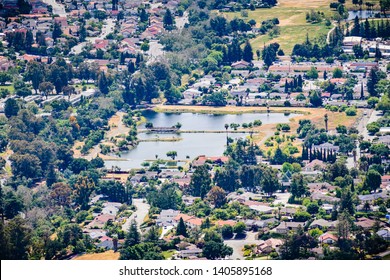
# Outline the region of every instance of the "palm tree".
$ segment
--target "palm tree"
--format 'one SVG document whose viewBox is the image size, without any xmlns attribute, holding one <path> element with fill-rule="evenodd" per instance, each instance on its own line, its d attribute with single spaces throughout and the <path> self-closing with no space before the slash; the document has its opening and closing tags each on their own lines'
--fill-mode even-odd
<svg viewBox="0 0 390 280">
<path fill-rule="evenodd" d="M 227 141 L 226 139 L 227 143 L 227 147 L 229 145 L 228 136 L 228 131 L 229 125 L 228 124 L 224 124 L 226 125 L 224 126 L 226 131 L 226 137 Z"/>
<path fill-rule="evenodd" d="M 327 133 L 328 131 L 328 114 L 325 114 L 324 117 L 325 127 Z"/>
</svg>

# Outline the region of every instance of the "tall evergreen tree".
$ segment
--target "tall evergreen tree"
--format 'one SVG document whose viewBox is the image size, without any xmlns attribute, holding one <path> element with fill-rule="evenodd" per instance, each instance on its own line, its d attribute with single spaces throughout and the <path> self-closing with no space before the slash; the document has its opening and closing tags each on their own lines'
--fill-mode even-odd
<svg viewBox="0 0 390 280">
<path fill-rule="evenodd" d="M 137 228 L 137 224 L 135 220 L 132 220 L 129 227 L 128 232 L 125 237 L 124 249 L 125 248 L 131 246 L 133 246 L 140 243 L 141 239 L 140 233 L 139 233 Z"/>
<path fill-rule="evenodd" d="M 187 228 L 182 217 L 181 217 L 177 226 L 176 233 L 176 235 L 181 235 L 185 237 L 189 236 L 188 235 L 187 232 Z"/>
<path fill-rule="evenodd" d="M 249 41 L 247 41 L 244 47 L 243 52 L 243 60 L 247 62 L 251 62 L 253 59 L 253 53 L 251 45 Z"/>
<path fill-rule="evenodd" d="M 108 81 L 106 76 L 104 72 L 101 72 L 98 79 L 98 86 L 100 91 L 104 94 L 108 94 L 109 90 L 108 86 Z"/>
</svg>

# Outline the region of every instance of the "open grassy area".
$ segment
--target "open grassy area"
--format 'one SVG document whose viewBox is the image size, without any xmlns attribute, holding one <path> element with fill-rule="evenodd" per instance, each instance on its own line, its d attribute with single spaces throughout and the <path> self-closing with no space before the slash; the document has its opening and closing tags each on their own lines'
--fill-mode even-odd
<svg viewBox="0 0 390 280">
<path fill-rule="evenodd" d="M 306 23 L 306 13 L 311 10 L 323 12 L 329 18 L 333 13 L 329 7 L 330 0 L 319 0 L 309 1 L 299 0 L 295 1 L 289 0 L 279 0 L 279 5 L 270 9 L 258 9 L 254 11 L 248 11 L 248 17 L 243 20 L 247 20 L 253 19 L 257 21 L 257 26 L 260 27 L 262 21 L 274 18 L 278 18 L 280 22 L 280 36 L 271 39 L 269 35 L 260 35 L 250 41 L 254 50 L 262 49 L 264 45 L 269 43 L 278 42 L 285 53 L 286 54 L 290 54 L 295 44 L 304 42 L 308 33 L 311 40 L 325 38 L 329 30 L 331 30 L 333 26 L 326 26 L 324 21 L 318 24 Z M 241 12 L 231 12 L 223 14 L 228 18 L 231 19 L 237 17 L 242 19 Z"/>
<path fill-rule="evenodd" d="M 121 253 L 117 252 L 112 251 L 114 250 L 110 250 L 102 253 L 90 254 L 85 254 L 77 257 L 72 260 L 118 260 Z"/>
<path fill-rule="evenodd" d="M 169 250 L 167 251 L 163 251 L 162 254 L 163 255 L 165 259 L 169 259 L 173 256 L 176 251 L 174 250 Z"/>
<path fill-rule="evenodd" d="M 4 86 L 0 86 L 0 89 L 5 89 L 9 90 L 11 94 L 13 94 L 15 90 L 13 86 L 14 85 L 8 85 Z"/>
</svg>

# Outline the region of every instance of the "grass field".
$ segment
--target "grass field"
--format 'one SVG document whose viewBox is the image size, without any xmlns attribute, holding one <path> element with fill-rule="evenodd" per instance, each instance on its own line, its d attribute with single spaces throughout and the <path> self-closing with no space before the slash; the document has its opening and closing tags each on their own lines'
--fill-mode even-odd
<svg viewBox="0 0 390 280">
<path fill-rule="evenodd" d="M 248 11 L 248 16 L 245 20 L 253 19 L 256 20 L 258 28 L 263 20 L 278 18 L 280 22 L 280 35 L 275 38 L 270 38 L 268 34 L 259 36 L 251 40 L 252 48 L 255 50 L 263 48 L 264 44 L 278 42 L 285 53 L 286 54 L 291 54 L 294 44 L 301 43 L 306 39 L 306 34 L 309 34 L 309 38 L 313 40 L 322 38 L 326 38 L 328 31 L 332 29 L 333 26 L 326 27 L 325 22 L 317 24 L 306 23 L 306 13 L 312 10 L 323 12 L 329 18 L 333 13 L 329 7 L 330 0 L 317 0 L 311 1 L 299 0 L 295 1 L 289 0 L 279 0 L 279 5 L 270 9 L 258 9 L 254 11 Z M 223 13 L 227 18 L 232 19 L 236 17 L 242 18 L 241 13 L 238 12 Z"/>
<path fill-rule="evenodd" d="M 13 85 L 8 85 L 4 86 L 0 86 L 0 89 L 8 89 L 12 95 L 13 92 L 14 94 L 15 89 L 14 89 Z"/>
<path fill-rule="evenodd" d="M 120 255 L 120 253 L 119 252 L 115 252 L 112 250 L 101 253 L 91 254 L 85 254 L 77 257 L 72 260 L 118 260 Z"/>
</svg>

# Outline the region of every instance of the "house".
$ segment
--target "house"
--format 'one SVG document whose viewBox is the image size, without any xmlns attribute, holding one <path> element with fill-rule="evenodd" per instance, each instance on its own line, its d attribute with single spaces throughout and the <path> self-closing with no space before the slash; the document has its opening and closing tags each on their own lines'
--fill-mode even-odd
<svg viewBox="0 0 390 280">
<path fill-rule="evenodd" d="M 99 215 L 95 217 L 93 221 L 88 224 L 88 228 L 103 228 L 106 223 L 110 220 L 113 221 L 115 220 L 115 216 L 110 214 L 99 214 Z"/>
<path fill-rule="evenodd" d="M 236 223 L 236 221 L 232 220 L 217 220 L 215 223 L 216 226 L 219 227 L 223 227 L 225 225 L 229 225 L 233 227 Z"/>
<path fill-rule="evenodd" d="M 255 220 L 249 219 L 244 221 L 247 230 L 258 230 L 259 228 L 263 228 L 268 227 L 268 226 L 277 222 L 279 221 L 274 218 L 269 218 L 271 219 L 261 220 Z"/>
<path fill-rule="evenodd" d="M 203 252 L 202 249 L 195 248 L 197 249 L 180 250 L 178 256 L 181 258 L 187 258 L 195 256 L 196 257 L 198 256 Z"/>
<path fill-rule="evenodd" d="M 184 222 L 188 227 L 193 228 L 197 228 L 199 229 L 203 221 L 203 219 L 197 218 L 193 216 L 190 216 L 186 214 L 181 214 L 181 213 L 172 219 L 177 223 L 175 224 L 179 223 L 180 219 L 182 218 Z"/>
<path fill-rule="evenodd" d="M 241 61 L 235 62 L 231 64 L 231 67 L 235 69 L 242 69 L 250 67 L 250 63 L 242 60 Z"/>
<path fill-rule="evenodd" d="M 325 143 L 318 145 L 313 145 L 312 148 L 314 150 L 322 151 L 320 150 L 327 151 L 337 152 L 339 151 L 339 147 L 334 145 L 330 143 Z"/>
<path fill-rule="evenodd" d="M 279 239 L 271 238 L 270 239 L 263 241 L 257 246 L 257 252 L 255 253 L 262 254 L 268 254 L 280 247 L 283 243 L 283 241 Z"/>
<path fill-rule="evenodd" d="M 120 203 L 111 202 L 107 202 L 103 204 L 102 214 L 107 214 L 116 216 L 122 204 Z"/>
<path fill-rule="evenodd" d="M 170 226 L 174 226 L 178 223 L 173 219 L 176 217 L 180 214 L 180 211 L 171 209 L 167 209 L 169 210 L 162 210 L 159 215 L 156 221 L 156 224 L 159 226 L 164 226 L 162 227 Z"/>
<path fill-rule="evenodd" d="M 388 241 L 390 241 L 390 228 L 385 228 L 380 230 L 377 232 L 377 236 L 378 235 L 384 239 Z"/>
<path fill-rule="evenodd" d="M 355 222 L 356 225 L 362 227 L 364 229 L 369 229 L 373 228 L 376 222 L 376 221 L 371 219 L 362 217 L 363 218 L 359 218 L 357 222 Z M 383 223 L 380 223 L 380 225 L 383 225 Z"/>
<path fill-rule="evenodd" d="M 303 169 L 305 171 L 309 172 L 319 170 L 324 170 L 326 167 L 326 165 L 323 161 L 316 159 L 306 165 Z"/>
<path fill-rule="evenodd" d="M 206 155 L 202 155 L 192 162 L 192 166 L 195 167 L 197 167 L 203 165 L 208 161 L 214 164 L 218 164 L 221 165 L 226 163 L 230 159 L 226 156 L 208 157 L 204 156 Z"/>
<path fill-rule="evenodd" d="M 325 244 L 333 244 L 337 242 L 338 238 L 334 235 L 330 233 L 327 232 L 327 233 L 322 234 L 318 239 L 320 243 Z"/>
<path fill-rule="evenodd" d="M 336 228 L 337 222 L 338 221 L 327 221 L 323 219 L 317 219 L 319 220 L 315 220 L 310 224 L 309 228 L 312 229 L 316 228 L 323 229 L 334 230 Z"/>
<path fill-rule="evenodd" d="M 283 234 L 285 234 L 289 232 L 290 231 L 297 231 L 299 227 L 303 228 L 305 225 L 305 223 L 303 222 L 282 222 L 280 225 L 275 228 L 276 233 Z"/>
<path fill-rule="evenodd" d="M 378 199 L 380 198 L 385 199 L 389 198 L 389 194 L 385 192 L 378 192 L 380 193 L 376 193 L 365 195 L 360 195 L 358 196 L 359 200 L 363 203 L 368 202 L 372 204 Z"/>
</svg>

